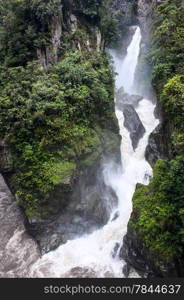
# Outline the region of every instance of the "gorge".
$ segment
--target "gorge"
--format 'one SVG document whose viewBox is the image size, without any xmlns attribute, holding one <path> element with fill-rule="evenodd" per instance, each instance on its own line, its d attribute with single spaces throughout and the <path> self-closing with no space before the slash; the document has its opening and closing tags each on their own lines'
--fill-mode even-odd
<svg viewBox="0 0 184 300">
<path fill-rule="evenodd" d="M 118 256 L 121 245 L 122 238 L 126 233 L 126 228 L 131 212 L 131 201 L 137 182 L 147 184 L 152 173 L 149 165 L 144 158 L 145 149 L 147 145 L 149 135 L 154 129 L 158 123 L 154 116 L 154 105 L 150 100 L 142 99 L 137 106 L 136 111 L 145 129 L 145 133 L 138 143 L 137 149 L 133 150 L 132 143 L 129 131 L 125 128 L 123 115 L 125 111 L 116 110 L 116 114 L 119 121 L 120 131 L 122 139 L 121 151 L 122 167 L 118 173 L 113 172 L 108 163 L 104 167 L 104 174 L 105 180 L 113 189 L 117 195 L 118 199 L 118 205 L 112 210 L 110 219 L 106 225 L 101 229 L 94 231 L 91 235 L 72 240 L 61 246 L 53 252 L 45 255 L 33 266 L 33 276 L 40 277 L 80 277 L 84 275 L 91 277 L 120 277 L 124 276 L 122 271 L 124 263 L 119 260 Z M 119 70 L 116 81 L 117 90 L 123 86 L 126 92 L 134 94 L 134 75 L 138 61 L 141 38 L 140 28 L 137 27 L 129 47 L 127 51 L 127 55 L 123 61 L 117 59 L 116 55 L 113 54 L 116 72 Z M 131 117 L 128 122 L 132 121 Z M 73 251 L 75 248 L 75 254 Z"/>
<path fill-rule="evenodd" d="M 128 1 L 122 0 L 112 1 L 48 1 L 47 6 L 40 1 L 23 1 L 18 4 L 9 0 L 9 7 L 1 4 L 2 14 L 5 19 L 16 20 L 11 32 L 12 36 L 7 36 L 6 23 L 0 23 L 2 30 L 0 37 L 1 74 L 0 78 L 1 88 L 0 170 L 3 175 L 0 179 L 0 218 L 1 232 L 0 257 L 1 261 L 0 277 L 98 278 L 151 277 L 179 277 L 183 275 L 183 183 L 183 133 L 182 129 L 183 67 L 182 33 L 184 25 L 182 21 L 183 1 L 161 1 L 150 0 Z M 20 55 L 14 55 L 11 45 L 14 41 Z M 24 41 L 20 44 L 20 29 L 24 34 Z M 171 36 L 171 42 L 167 37 L 167 30 Z"/>
</svg>

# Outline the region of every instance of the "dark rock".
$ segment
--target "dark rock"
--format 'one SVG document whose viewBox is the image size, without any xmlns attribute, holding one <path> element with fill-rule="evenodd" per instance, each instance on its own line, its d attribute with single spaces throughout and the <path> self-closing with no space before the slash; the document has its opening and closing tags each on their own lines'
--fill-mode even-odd
<svg viewBox="0 0 184 300">
<path fill-rule="evenodd" d="M 62 28 L 62 19 L 63 17 L 61 13 L 60 13 L 57 15 L 52 17 L 51 21 L 49 25 L 49 29 L 51 38 L 50 41 L 50 45 L 43 48 L 37 48 L 37 54 L 38 60 L 42 68 L 46 68 L 49 65 L 53 65 L 57 63 L 58 61 L 58 52 L 61 44 Z"/>
<path fill-rule="evenodd" d="M 147 56 L 149 55 L 150 49 L 150 33 L 152 29 L 155 9 L 157 7 L 158 1 L 156 0 L 138 0 L 137 3 L 137 14 L 142 37 L 140 51 L 139 56 L 139 60 L 138 64 L 136 68 L 135 79 L 135 86 L 134 86 L 136 93 L 140 94 L 144 96 L 144 98 L 152 99 L 152 101 L 156 101 L 156 95 L 151 83 L 152 75 L 152 68 L 147 62 Z"/>
<path fill-rule="evenodd" d="M 125 260 L 128 264 L 136 270 L 140 276 L 145 278 L 156 277 L 178 277 L 177 266 L 176 268 L 175 262 L 171 262 L 166 265 L 160 264 L 161 265 L 156 265 L 157 258 L 146 248 L 142 240 L 139 236 L 137 232 L 132 227 L 128 226 L 128 230 L 126 235 L 123 240 L 123 245 L 120 251 L 120 257 Z M 132 220 L 134 216 L 132 214 L 131 219 Z"/>
<path fill-rule="evenodd" d="M 130 221 L 128 225 L 127 233 L 123 241 L 123 246 L 120 252 L 120 256 L 138 272 L 141 277 L 151 278 L 154 277 L 178 277 L 181 272 L 177 264 L 177 262 L 173 261 L 164 265 L 162 264 L 156 265 L 157 257 L 150 252 L 145 246 L 143 241 L 136 230 L 130 225 L 134 220 L 136 213 L 134 208 L 131 216 Z M 164 117 L 162 117 L 162 121 L 153 132 L 150 136 L 145 156 L 151 165 L 155 165 L 154 164 L 158 158 L 164 159 L 166 160 L 170 158 L 172 149 L 168 145 L 171 143 L 169 142 L 170 136 L 170 130 L 171 132 L 169 121 Z"/>
<path fill-rule="evenodd" d="M 114 214 L 114 215 L 111 221 L 113 222 L 114 221 L 119 217 L 119 211 L 116 211 Z"/>
<path fill-rule="evenodd" d="M 139 141 L 143 136 L 145 132 L 145 129 L 137 113 L 132 105 L 126 104 L 124 105 L 123 106 L 123 112 L 125 120 L 124 121 L 124 125 L 130 133 L 130 135 L 132 142 L 133 149 L 135 150 L 137 146 Z"/>
<path fill-rule="evenodd" d="M 136 229 L 131 225 L 136 217 L 136 212 L 134 207 L 126 233 L 123 240 L 123 245 L 120 251 L 120 257 L 127 262 L 128 266 L 133 268 L 138 272 L 141 277 L 149 278 L 156 277 L 176 277 L 181 276 L 181 271 L 176 261 L 171 261 L 167 264 L 159 263 L 157 258 L 145 245 L 143 240 Z M 145 57 L 149 51 L 150 39 L 150 32 L 152 28 L 154 11 L 157 5 L 161 3 L 161 1 L 155 0 L 138 0 L 138 13 L 139 23 L 141 28 L 142 38 L 140 57 L 135 76 L 137 84 L 137 93 L 140 93 L 146 97 L 155 101 L 155 93 L 150 83 L 151 75 L 151 71 L 145 62 Z M 159 157 L 166 160 L 171 158 L 172 148 L 168 145 L 171 145 L 170 140 L 170 132 L 172 132 L 170 123 L 165 116 L 161 116 L 162 109 L 157 104 L 157 116 L 161 117 L 161 122 L 150 136 L 145 156 L 151 165 L 153 165 Z"/>
<path fill-rule="evenodd" d="M 120 243 L 116 243 L 112 252 L 112 257 L 115 258 L 118 254 L 118 252 L 120 248 Z"/>
<path fill-rule="evenodd" d="M 106 129 L 96 128 L 102 144 L 90 154 L 82 159 L 79 163 L 75 178 L 67 184 L 58 186 L 51 196 L 51 197 L 45 208 L 47 214 L 43 219 L 35 218 L 30 220 L 28 227 L 29 231 L 37 241 L 43 254 L 55 249 L 60 245 L 67 242 L 67 241 L 92 232 L 106 224 L 110 217 L 112 210 L 117 204 L 117 197 L 114 191 L 105 183 L 103 174 L 104 170 L 104 164 L 114 161 L 111 166 L 117 169 L 117 165 L 121 165 L 120 158 L 120 140 L 119 135 Z M 62 192 L 64 186 L 69 188 L 68 192 Z"/>
<path fill-rule="evenodd" d="M 148 162 L 152 165 L 159 159 L 168 160 L 171 155 L 172 149 L 170 149 L 169 144 L 170 137 L 169 130 L 169 124 L 166 122 L 161 122 L 151 134 L 149 138 L 148 145 L 146 149 L 145 156 Z"/>
<path fill-rule="evenodd" d="M 128 104 L 134 106 L 136 108 L 141 100 L 143 99 L 143 97 L 138 95 L 130 95 L 126 93 L 124 93 L 124 91 L 123 87 L 119 89 L 116 94 L 116 105 L 118 109 L 123 110 L 123 106 L 124 104 Z"/>
<path fill-rule="evenodd" d="M 98 163 L 89 168 L 86 168 L 81 175 L 77 183 L 76 187 L 72 196 L 72 200 L 67 208 L 70 210 L 81 212 L 83 215 L 84 211 L 87 216 L 92 216 L 98 220 L 98 224 L 105 224 L 108 220 L 113 207 L 115 207 L 117 203 L 117 198 L 115 194 L 112 189 L 105 184 L 103 176 L 103 161 L 100 168 L 100 162 L 96 162 Z"/>
<path fill-rule="evenodd" d="M 112 207 L 116 205 L 117 201 L 117 198 L 115 194 L 103 181 L 102 168 L 96 173 L 95 168 L 98 166 L 93 166 L 93 168 L 86 168 L 78 179 L 73 192 L 65 208 L 56 215 L 49 215 L 41 220 L 39 218 L 37 223 L 35 219 L 29 226 L 30 233 L 35 237 L 39 244 L 42 254 L 55 249 L 60 245 L 70 240 L 82 235 L 91 233 L 106 224 L 110 216 Z"/>
<path fill-rule="evenodd" d="M 114 0 L 112 4 L 112 6 L 116 11 L 121 9 L 124 13 L 124 16 L 121 21 L 122 26 L 126 26 L 135 25 L 137 23 L 137 19 L 135 13 L 136 15 L 136 4 L 137 0 Z"/>
<path fill-rule="evenodd" d="M 123 87 L 117 91 L 116 96 L 116 107 L 123 112 L 125 120 L 124 121 L 124 125 L 128 130 L 130 132 L 130 136 L 132 141 L 132 145 L 135 151 L 139 141 L 143 136 L 145 132 L 145 129 L 135 109 L 135 108 L 138 104 L 143 98 L 142 96 L 136 95 L 130 95 L 126 93 L 124 93 L 124 91 Z"/>
<path fill-rule="evenodd" d="M 145 43 L 149 42 L 150 36 L 150 32 L 152 28 L 153 24 L 153 19 L 154 11 L 158 4 L 158 0 L 138 0 L 138 15 L 139 23 L 141 28 L 142 34 L 142 38 Z"/>
<path fill-rule="evenodd" d="M 0 140 L 0 172 L 4 173 L 9 172 L 12 170 L 13 166 L 13 162 L 11 153 L 10 148 L 10 147 L 6 141 L 2 140 Z"/>
<path fill-rule="evenodd" d="M 124 103 L 126 104 L 130 104 L 134 106 L 135 107 L 137 107 L 139 103 L 143 98 L 142 96 L 136 95 L 131 95 L 125 94 L 124 97 Z"/>
<path fill-rule="evenodd" d="M 141 44 L 139 56 L 139 60 L 137 65 L 134 77 L 134 89 L 136 93 L 141 95 L 144 97 L 142 98 L 151 99 L 152 103 L 156 103 L 156 95 L 151 82 L 152 80 L 152 68 L 147 62 L 147 56 L 149 55 L 150 49 L 148 42 L 146 43 L 142 41 Z"/>
<path fill-rule="evenodd" d="M 129 264 L 126 263 L 123 267 L 123 273 L 126 279 L 127 278 L 128 278 L 130 271 L 131 268 Z"/>
<path fill-rule="evenodd" d="M 138 23 L 137 12 L 137 0 L 115 0 L 110 2 L 113 10 L 117 13 L 118 12 L 120 12 L 120 14 L 117 18 L 118 26 L 120 28 L 120 32 L 118 41 L 116 41 L 116 45 L 113 45 L 113 48 L 116 47 L 117 54 L 122 58 L 127 54 L 127 49 L 132 39 L 133 35 L 135 31 L 135 27 Z"/>
</svg>

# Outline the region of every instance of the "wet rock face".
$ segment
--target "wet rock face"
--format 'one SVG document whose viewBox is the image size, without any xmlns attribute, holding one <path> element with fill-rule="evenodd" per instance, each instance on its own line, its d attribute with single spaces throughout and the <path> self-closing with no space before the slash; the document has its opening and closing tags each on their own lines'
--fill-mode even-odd
<svg viewBox="0 0 184 300">
<path fill-rule="evenodd" d="M 169 144 L 170 144 L 169 139 L 170 141 L 169 126 L 168 122 L 161 122 L 151 134 L 149 138 L 148 145 L 146 149 L 145 156 L 147 161 L 152 165 L 159 159 L 167 160 L 171 157 L 172 153 L 172 149 L 170 149 Z"/>
<path fill-rule="evenodd" d="M 96 229 L 98 228 L 97 224 L 97 220 L 91 216 L 85 216 L 76 211 L 72 212 L 67 210 L 64 215 L 58 216 L 56 220 L 51 220 L 43 221 L 39 223 L 32 224 L 31 229 L 31 234 L 34 235 L 39 244 L 40 249 L 42 254 L 48 253 L 50 251 L 55 250 L 59 246 L 66 243 L 67 241 L 78 237 L 84 234 L 92 233 Z M 74 214 L 72 217 L 72 213 Z"/>
<path fill-rule="evenodd" d="M 130 133 L 130 135 L 132 142 L 133 149 L 135 150 L 137 146 L 139 141 L 143 136 L 145 132 L 145 129 L 135 109 L 140 101 L 144 98 L 138 95 L 130 95 L 123 92 L 123 88 L 121 88 L 117 91 L 116 96 L 116 105 L 119 110 L 123 111 L 124 117 L 124 125 Z"/>
<path fill-rule="evenodd" d="M 112 5 L 115 10 L 119 10 L 122 9 L 124 13 L 124 17 L 122 19 L 122 25 L 128 25 L 128 26 L 132 25 L 136 23 L 136 19 L 135 15 L 136 9 L 136 4 L 137 0 L 114 0 Z"/>
<path fill-rule="evenodd" d="M 0 278 L 6 277 L 9 278 L 25 277 L 29 277 L 29 269 L 34 262 L 39 258 L 40 254 L 37 245 L 34 240 L 30 237 L 26 231 L 24 224 L 25 220 L 17 204 L 11 194 L 1 174 L 0 177 Z"/>
<path fill-rule="evenodd" d="M 141 45 L 140 51 L 139 62 L 137 66 L 135 75 L 136 81 L 135 88 L 137 92 L 138 93 L 149 99 L 156 100 L 156 95 L 151 83 L 152 77 L 152 70 L 151 66 L 147 63 L 147 57 L 150 51 L 150 41 L 151 33 L 154 21 L 154 12 L 159 3 L 160 4 L 158 0 L 137 0 L 137 13 L 138 23 L 140 27 L 142 36 Z"/>
<path fill-rule="evenodd" d="M 130 95 L 126 93 L 124 93 L 124 89 L 122 88 L 121 88 L 117 91 L 116 96 L 116 105 L 118 109 L 123 110 L 123 105 L 128 105 L 126 104 L 131 105 L 136 108 L 141 100 L 143 99 L 143 97 L 138 95 Z"/>
<path fill-rule="evenodd" d="M 99 132 L 98 133 L 101 143 L 95 151 L 81 161 L 75 176 L 72 182 L 68 183 L 68 187 L 70 184 L 70 190 L 67 194 L 62 192 L 62 186 L 58 186 L 58 190 L 53 192 L 53 194 L 48 204 L 47 215 L 43 219 L 35 218 L 29 220 L 28 229 L 30 233 L 37 241 L 43 254 L 55 249 L 60 245 L 79 236 L 90 233 L 106 224 L 113 208 L 117 203 L 117 197 L 112 189 L 106 184 L 103 173 L 104 171 L 104 167 L 109 161 L 113 162 L 111 167 L 116 169 L 121 165 L 120 161 L 121 157 L 120 150 L 120 138 L 118 134 L 114 133 L 116 127 L 114 127 L 113 131 L 106 129 L 99 128 L 95 130 Z"/>
<path fill-rule="evenodd" d="M 68 199 L 68 205 L 56 215 L 52 215 L 48 216 L 44 219 L 34 219 L 28 228 L 31 235 L 33 235 L 38 242 L 42 253 L 43 254 L 55 249 L 60 245 L 66 243 L 67 241 L 83 235 L 91 233 L 106 224 L 110 216 L 111 210 L 117 203 L 117 198 L 114 192 L 104 183 L 102 170 L 99 166 L 100 162 L 97 162 L 96 164 L 89 168 L 84 169 L 77 180 L 73 193 Z"/>
<path fill-rule="evenodd" d="M 153 17 L 154 11 L 157 6 L 162 3 L 161 1 L 157 0 L 138 0 L 138 16 L 139 22 L 142 32 L 144 42 L 149 42 L 150 31 L 151 31 L 153 24 Z"/>
<path fill-rule="evenodd" d="M 79 49 L 77 50 L 87 49 L 90 51 L 96 50 L 97 51 L 104 50 L 104 41 L 101 31 L 99 27 L 95 25 L 91 25 L 87 27 L 83 19 L 79 15 L 75 15 L 75 11 L 69 9 L 64 12 L 57 15 L 53 16 L 51 20 L 48 25 L 48 30 L 50 34 L 50 40 L 49 45 L 45 46 L 41 48 L 37 48 L 37 57 L 40 65 L 43 70 L 48 66 L 57 64 L 59 60 L 59 56 L 62 49 L 63 34 L 67 32 L 71 34 L 71 39 L 73 39 L 71 46 L 72 49 Z M 78 28 L 82 27 L 86 33 L 86 37 L 81 39 L 82 40 L 75 39 L 75 34 Z M 88 32 L 90 27 L 91 27 L 91 32 Z"/>
<path fill-rule="evenodd" d="M 125 236 L 123 241 L 123 245 L 120 251 L 120 257 L 126 261 L 128 266 L 128 268 L 132 267 L 137 271 L 140 276 L 144 278 L 157 277 L 178 277 L 178 274 L 176 266 L 174 262 L 167 263 L 169 264 L 167 265 L 161 265 L 157 266 L 155 265 L 156 257 L 150 253 L 146 247 L 144 245 L 141 239 L 133 228 L 129 226 L 128 229 L 126 236 Z M 131 218 L 135 217 L 133 216 L 133 214 Z"/>
<path fill-rule="evenodd" d="M 128 104 L 124 104 L 123 112 L 125 120 L 124 122 L 124 126 L 127 128 L 130 133 L 130 135 L 132 142 L 133 149 L 135 150 L 137 146 L 139 141 L 143 136 L 145 132 L 145 129 L 138 115 L 133 106 Z"/>
<path fill-rule="evenodd" d="M 120 257 L 126 261 L 127 265 L 127 270 L 125 270 L 125 274 L 132 265 L 134 267 L 141 277 L 147 278 L 148 277 L 152 277 L 152 270 L 148 267 L 147 262 L 144 257 L 141 257 L 142 244 L 138 241 L 137 233 L 131 231 L 132 237 L 131 235 L 131 239 L 129 235 L 130 233 L 130 228 L 124 238 L 123 243 L 124 243 L 122 248 L 121 249 L 120 253 Z"/>
<path fill-rule="evenodd" d="M 50 24 L 50 31 L 51 35 L 50 46 L 48 46 L 44 48 L 38 48 L 37 51 L 37 55 L 39 63 L 43 69 L 47 67 L 48 65 L 52 65 L 57 64 L 58 60 L 58 52 L 61 44 L 62 28 L 62 18 L 63 18 L 62 14 L 60 14 L 53 17 Z"/>
</svg>

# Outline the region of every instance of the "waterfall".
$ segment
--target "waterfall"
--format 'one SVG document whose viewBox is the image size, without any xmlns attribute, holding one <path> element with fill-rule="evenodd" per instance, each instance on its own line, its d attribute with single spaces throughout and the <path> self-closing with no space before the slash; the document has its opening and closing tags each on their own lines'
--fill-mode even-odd
<svg viewBox="0 0 184 300">
<path fill-rule="evenodd" d="M 127 226 L 132 210 L 132 199 L 135 189 L 137 183 L 148 184 L 152 171 L 151 167 L 145 159 L 145 150 L 148 143 L 148 138 L 150 134 L 158 124 L 158 120 L 155 118 L 154 113 L 155 105 L 148 99 L 142 99 L 135 109 L 145 129 L 145 134 L 139 141 L 137 148 L 133 149 L 129 131 L 124 127 L 124 116 L 123 111 L 116 109 L 116 113 L 119 123 L 120 133 L 122 138 L 121 149 L 122 167 L 113 172 L 109 162 L 104 167 L 104 176 L 106 183 L 112 187 L 116 193 L 119 201 L 118 205 L 112 213 L 108 223 L 102 228 L 93 232 L 92 234 L 83 236 L 73 240 L 69 240 L 66 244 L 62 245 L 54 251 L 47 253 L 32 266 L 31 277 L 58 277 L 62 278 L 67 277 L 112 277 L 116 278 L 120 277 L 124 277 L 123 271 L 124 261 L 119 259 L 118 252 L 122 244 L 123 238 L 127 231 Z M 123 61 L 116 55 L 115 51 L 110 52 L 113 57 L 115 70 L 118 74 L 116 81 L 116 88 L 118 89 L 123 86 L 125 91 L 132 94 L 134 93 L 134 76 L 138 60 L 140 50 L 141 34 L 139 27 L 137 27 L 127 52 L 127 55 Z M 135 277 L 139 275 L 135 273 L 129 276 Z"/>
<path fill-rule="evenodd" d="M 116 70 L 119 75 L 117 76 L 116 81 L 116 88 L 118 89 L 123 86 L 125 92 L 130 93 L 134 92 L 133 89 L 134 76 L 138 60 L 138 57 L 140 52 L 140 48 L 141 36 L 140 29 L 138 26 L 137 28 L 130 44 L 127 50 L 127 54 L 124 60 L 120 59 L 119 61 L 115 60 L 116 64 Z"/>
</svg>

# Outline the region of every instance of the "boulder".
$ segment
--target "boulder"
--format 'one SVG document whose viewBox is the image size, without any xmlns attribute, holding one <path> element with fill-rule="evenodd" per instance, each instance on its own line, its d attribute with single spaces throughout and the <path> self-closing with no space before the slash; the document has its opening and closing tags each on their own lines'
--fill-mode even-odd
<svg viewBox="0 0 184 300">
<path fill-rule="evenodd" d="M 6 278 L 29 277 L 29 273 L 31 265 L 40 257 L 40 253 L 38 247 L 36 243 L 31 237 L 26 230 L 25 225 L 25 219 L 18 205 L 12 195 L 1 174 L 0 176 L 0 236 L 0 278 Z"/>
<path fill-rule="evenodd" d="M 123 112 L 125 120 L 124 121 L 124 125 L 130 133 L 130 137 L 132 141 L 132 145 L 134 150 L 135 150 L 137 146 L 139 141 L 143 136 L 145 132 L 145 129 L 137 113 L 132 105 L 126 104 L 124 105 L 123 106 Z"/>
<path fill-rule="evenodd" d="M 129 104 L 135 107 L 136 108 L 141 100 L 143 99 L 143 97 L 139 95 L 130 95 L 126 93 L 124 93 L 124 90 L 122 86 L 117 92 L 116 95 L 116 105 L 118 109 L 123 110 L 123 105 L 125 104 Z"/>
<path fill-rule="evenodd" d="M 139 141 L 143 136 L 145 132 L 145 129 L 135 109 L 140 101 L 144 98 L 143 97 L 138 95 L 130 95 L 126 93 L 124 93 L 124 90 L 122 86 L 117 92 L 116 95 L 116 107 L 123 112 L 124 116 L 124 125 L 130 133 L 130 135 L 132 142 L 133 149 L 135 150 L 137 146 Z"/>
</svg>

